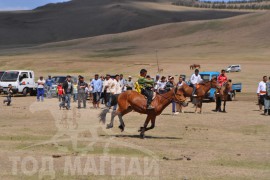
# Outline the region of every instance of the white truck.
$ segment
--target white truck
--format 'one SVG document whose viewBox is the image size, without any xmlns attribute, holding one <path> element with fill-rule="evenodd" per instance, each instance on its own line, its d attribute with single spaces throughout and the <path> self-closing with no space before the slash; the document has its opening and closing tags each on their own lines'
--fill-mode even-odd
<svg viewBox="0 0 270 180">
<path fill-rule="evenodd" d="M 29 92 L 32 96 L 36 95 L 36 89 L 37 85 L 36 85 L 34 76 L 34 72 L 30 70 L 8 70 L 7 72 L 6 70 L 1 79 L 0 85 L 0 89 L 2 89 L 5 94 L 7 91 L 8 85 L 11 83 L 14 94 L 23 94 L 25 97 Z"/>
</svg>

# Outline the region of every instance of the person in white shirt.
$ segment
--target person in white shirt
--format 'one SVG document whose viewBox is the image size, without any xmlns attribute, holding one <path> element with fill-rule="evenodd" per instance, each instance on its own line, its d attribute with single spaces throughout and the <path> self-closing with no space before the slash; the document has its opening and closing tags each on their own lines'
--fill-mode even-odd
<svg viewBox="0 0 270 180">
<path fill-rule="evenodd" d="M 129 75 L 128 80 L 126 83 L 126 90 L 133 90 L 134 88 L 134 83 L 131 76 L 130 77 Z"/>
<path fill-rule="evenodd" d="M 262 111 L 262 107 L 264 106 L 264 101 L 266 94 L 266 88 L 267 76 L 263 76 L 263 80 L 259 83 L 257 90 L 258 102 L 260 111 Z"/>
<path fill-rule="evenodd" d="M 112 106 L 110 104 L 111 93 L 112 94 L 114 86 L 115 86 L 115 82 L 108 73 L 106 76 L 106 78 L 103 84 L 103 92 L 105 92 L 105 105 L 108 107 Z"/>
<path fill-rule="evenodd" d="M 197 95 L 196 94 L 196 90 L 197 84 L 199 84 L 203 81 L 200 75 L 199 76 L 199 71 L 200 70 L 196 69 L 194 74 L 192 75 L 190 79 L 191 83 L 191 85 L 193 88 L 192 96 L 196 97 Z"/>
<path fill-rule="evenodd" d="M 45 81 L 43 77 L 44 76 L 40 76 L 39 80 L 37 81 L 38 85 L 37 90 L 37 99 L 38 103 L 40 100 L 43 101 L 44 101 L 44 87 Z"/>
<path fill-rule="evenodd" d="M 167 84 L 166 78 L 167 77 L 163 76 L 161 78 L 161 82 L 160 80 L 157 84 L 157 92 L 161 94 L 165 93 L 166 91 L 165 90 L 166 82 Z"/>
<path fill-rule="evenodd" d="M 115 75 L 115 79 L 113 80 L 114 82 L 114 87 L 112 88 L 110 102 L 110 106 L 111 104 L 115 104 L 113 108 L 113 110 L 114 112 L 117 108 L 117 103 L 113 102 L 115 103 L 112 103 L 112 101 L 117 101 L 117 99 L 120 93 L 121 95 L 122 91 L 122 86 L 123 86 L 120 79 L 120 77 L 117 73 L 117 75 Z"/>
</svg>

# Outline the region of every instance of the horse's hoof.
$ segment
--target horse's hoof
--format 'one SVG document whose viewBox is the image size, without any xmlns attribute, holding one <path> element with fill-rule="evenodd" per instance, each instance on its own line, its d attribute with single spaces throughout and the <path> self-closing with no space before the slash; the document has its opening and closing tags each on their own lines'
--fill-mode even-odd
<svg viewBox="0 0 270 180">
<path fill-rule="evenodd" d="M 227 113 L 225 110 L 221 112 L 226 113 Z"/>
<path fill-rule="evenodd" d="M 142 132 L 142 131 L 144 127 L 140 127 L 140 130 L 139 128 L 138 132 Z"/>
<path fill-rule="evenodd" d="M 145 137 L 144 133 L 141 133 L 140 136 L 141 139 L 144 139 Z"/>
<path fill-rule="evenodd" d="M 109 124 L 108 123 L 106 129 L 114 128 L 113 127 L 113 126 Z"/>
<path fill-rule="evenodd" d="M 120 125 L 119 128 L 121 131 L 122 133 L 124 130 L 124 126 Z"/>
</svg>

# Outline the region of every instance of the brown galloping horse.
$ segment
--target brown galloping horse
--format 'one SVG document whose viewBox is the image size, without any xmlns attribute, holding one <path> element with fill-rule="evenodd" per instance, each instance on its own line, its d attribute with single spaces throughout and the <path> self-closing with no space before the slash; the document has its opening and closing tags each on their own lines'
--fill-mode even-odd
<svg viewBox="0 0 270 180">
<path fill-rule="evenodd" d="M 217 90 L 215 95 L 216 97 L 216 109 L 215 111 L 217 112 L 226 112 L 226 102 L 228 99 L 229 93 L 231 90 L 232 86 L 231 82 L 228 82 L 224 83 L 220 90 Z M 222 100 L 223 102 L 223 110 L 221 111 L 221 110 Z"/>
<path fill-rule="evenodd" d="M 151 105 L 155 108 L 152 110 L 147 110 L 146 107 L 146 98 L 138 92 L 129 90 L 129 91 L 124 92 L 118 96 L 117 100 L 118 108 L 115 112 L 112 113 L 111 122 L 107 126 L 107 128 L 111 128 L 113 127 L 114 117 L 118 115 L 120 121 L 120 125 L 119 127 L 123 132 L 125 125 L 122 117 L 133 110 L 139 113 L 143 114 L 147 114 L 147 117 L 143 127 L 142 126 L 139 130 L 141 139 L 142 138 L 144 138 L 145 131 L 147 131 L 154 128 L 155 124 L 156 116 L 160 115 L 165 108 L 173 101 L 177 103 L 179 103 L 184 106 L 185 106 L 189 105 L 185 102 L 186 99 L 183 90 L 180 88 L 174 88 L 169 91 L 169 92 L 162 94 L 157 94 L 155 98 L 152 102 Z M 100 121 L 104 123 L 106 122 L 106 114 L 108 113 L 108 109 L 105 109 L 100 113 L 99 118 L 100 116 Z M 151 119 L 151 126 L 147 127 L 150 121 Z"/>
<path fill-rule="evenodd" d="M 191 66 L 190 64 L 190 69 L 193 69 L 191 70 L 196 69 L 198 68 L 199 69 L 202 67 L 198 64 L 192 64 Z"/>
<path fill-rule="evenodd" d="M 207 92 L 212 88 L 217 88 L 218 86 L 217 81 L 216 79 L 212 79 L 212 80 L 199 85 L 200 86 L 197 90 L 197 97 L 194 97 L 192 98 L 197 100 L 195 111 L 196 114 L 197 112 L 197 108 L 200 108 L 200 114 L 202 111 L 202 102 Z M 184 84 L 183 83 L 182 88 L 184 92 L 185 97 L 192 97 L 193 88 L 187 85 L 188 84 Z"/>
</svg>

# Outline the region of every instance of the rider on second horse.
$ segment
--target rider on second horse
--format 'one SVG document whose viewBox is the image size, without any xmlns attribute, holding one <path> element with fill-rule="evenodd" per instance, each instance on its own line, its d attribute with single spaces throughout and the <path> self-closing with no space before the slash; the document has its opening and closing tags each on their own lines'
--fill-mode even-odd
<svg viewBox="0 0 270 180">
<path fill-rule="evenodd" d="M 217 80 L 220 87 L 220 89 L 219 87 L 217 93 L 218 95 L 221 91 L 221 89 L 228 81 L 228 79 L 225 73 L 225 72 L 224 68 L 222 71 L 221 69 L 221 73 L 218 77 Z"/>
<path fill-rule="evenodd" d="M 138 84 L 140 85 L 141 90 L 141 94 L 145 95 L 147 98 L 147 109 L 153 109 L 155 108 L 151 106 L 151 104 L 153 97 L 153 92 L 154 80 L 146 78 L 147 72 L 147 70 L 145 69 L 141 69 L 140 74 L 140 76 L 138 80 Z"/>
</svg>

